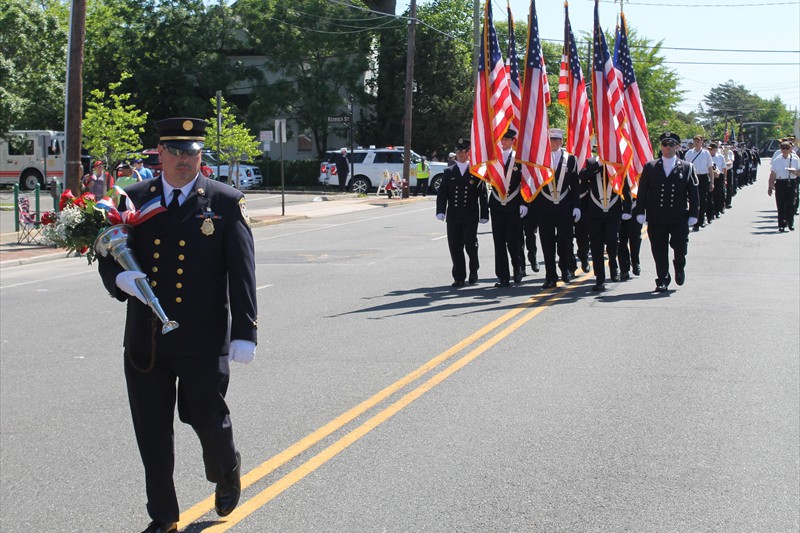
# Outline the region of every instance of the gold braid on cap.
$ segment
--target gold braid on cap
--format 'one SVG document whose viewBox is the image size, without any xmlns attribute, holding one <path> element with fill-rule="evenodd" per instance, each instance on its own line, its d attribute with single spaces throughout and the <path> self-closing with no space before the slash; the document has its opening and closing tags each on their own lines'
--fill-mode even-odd
<svg viewBox="0 0 800 533">
<path fill-rule="evenodd" d="M 185 140 L 200 141 L 204 141 L 204 136 L 161 136 L 159 141 L 172 140 Z"/>
</svg>

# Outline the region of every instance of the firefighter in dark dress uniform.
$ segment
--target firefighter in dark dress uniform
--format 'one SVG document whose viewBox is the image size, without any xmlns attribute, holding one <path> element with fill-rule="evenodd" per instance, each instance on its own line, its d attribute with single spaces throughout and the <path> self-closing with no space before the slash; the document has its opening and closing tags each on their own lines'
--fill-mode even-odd
<svg viewBox="0 0 800 533">
<path fill-rule="evenodd" d="M 641 273 L 640 260 L 640 253 L 642 238 L 641 233 L 643 228 L 632 215 L 637 204 L 637 200 L 632 194 L 627 179 L 623 191 L 623 203 L 619 233 L 618 260 L 621 274 L 620 277 L 621 281 L 626 281 L 631 279 L 631 272 L 638 277 Z"/>
<path fill-rule="evenodd" d="M 495 271 L 498 281 L 494 287 L 509 287 L 512 272 L 515 283 L 520 283 L 522 279 L 523 262 L 520 256 L 520 249 L 521 217 L 527 214 L 528 207 L 520 195 L 521 175 L 521 169 L 519 164 L 514 161 L 515 155 L 512 145 L 517 132 L 510 128 L 504 135 L 501 140 L 502 153 L 505 171 L 503 179 L 507 193 L 505 198 L 501 198 L 500 194 L 492 188 L 489 195 L 488 203 L 491 221 L 495 256 Z M 511 258 L 511 272 L 509 268 L 509 254 Z"/>
<path fill-rule="evenodd" d="M 478 271 L 479 267 L 477 230 L 479 222 L 485 224 L 488 220 L 487 196 L 485 183 L 469 172 L 470 141 L 460 138 L 456 145 L 456 164 L 445 170 L 437 195 L 436 218 L 442 221 L 446 220 L 448 244 L 452 262 L 453 287 L 463 287 L 466 279 L 473 285 L 478 279 Z M 467 278 L 467 266 L 464 255 L 465 250 L 469 260 L 469 277 Z"/>
<path fill-rule="evenodd" d="M 588 202 L 583 217 L 588 220 L 589 235 L 592 257 L 592 264 L 596 279 L 592 291 L 604 291 L 606 277 L 605 272 L 604 249 L 608 255 L 611 280 L 615 282 L 620 281 L 617 259 L 620 220 L 622 211 L 622 198 L 613 189 L 613 184 L 595 156 L 587 161 L 586 166 L 580 175 L 582 189 L 587 192 Z"/>
<path fill-rule="evenodd" d="M 119 301 L 128 301 L 124 340 L 124 368 L 134 429 L 145 470 L 148 513 L 153 520 L 143 533 L 164 533 L 177 530 L 179 510 L 173 477 L 174 457 L 174 411 L 177 404 L 180 420 L 192 426 L 202 445 L 206 478 L 216 485 L 215 508 L 220 517 L 230 514 L 239 502 L 241 458 L 234 444 L 230 414 L 225 399 L 229 381 L 229 361 L 251 362 L 255 354 L 257 322 L 254 244 L 242 192 L 205 177 L 199 172 L 206 122 L 197 118 L 171 118 L 155 123 L 160 136 L 158 151 L 164 169 L 161 177 L 136 183 L 125 189 L 135 207 L 157 207 L 154 214 L 134 227 L 135 240 L 130 246 L 144 272 L 126 271 L 109 257 L 99 259 L 99 273 L 108 292 Z M 162 334 L 159 320 L 146 304 L 134 280 L 146 277 L 168 317 L 181 325 L 177 330 Z"/>
<path fill-rule="evenodd" d="M 582 215 L 579 207 L 579 179 L 576 158 L 562 148 L 564 130 L 550 129 L 551 163 L 555 171 L 553 179 L 543 186 L 533 202 L 538 219 L 540 237 L 545 265 L 546 278 L 542 288 L 546 289 L 555 287 L 558 280 L 558 273 L 556 269 L 556 250 L 558 254 L 558 266 L 561 272 L 561 280 L 566 283 L 570 281 L 573 229 L 573 223 L 579 220 Z"/>
<path fill-rule="evenodd" d="M 689 227 L 697 223 L 699 204 L 698 181 L 691 164 L 676 157 L 677 147 L 681 139 L 676 133 L 666 132 L 660 136 L 662 157 L 650 161 L 644 166 L 639 182 L 637 204 L 634 213 L 639 224 L 648 223 L 648 233 L 657 273 L 655 292 L 666 292 L 671 281 L 669 269 L 669 246 L 674 250 L 674 265 L 677 285 L 683 285 L 685 278 L 685 266 Z"/>
</svg>

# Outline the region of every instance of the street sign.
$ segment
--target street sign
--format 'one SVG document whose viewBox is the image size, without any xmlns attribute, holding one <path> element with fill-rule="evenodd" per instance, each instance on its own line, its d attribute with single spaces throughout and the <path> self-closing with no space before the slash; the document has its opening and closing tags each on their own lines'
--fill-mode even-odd
<svg viewBox="0 0 800 533">
<path fill-rule="evenodd" d="M 349 121 L 349 116 L 328 116 L 327 118 L 327 122 L 330 123 L 348 123 Z"/>
</svg>

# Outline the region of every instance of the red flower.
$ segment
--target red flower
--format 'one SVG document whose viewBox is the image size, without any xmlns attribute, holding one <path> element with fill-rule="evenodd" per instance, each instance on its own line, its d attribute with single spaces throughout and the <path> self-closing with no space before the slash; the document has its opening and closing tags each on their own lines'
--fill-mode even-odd
<svg viewBox="0 0 800 533">
<path fill-rule="evenodd" d="M 59 210 L 63 210 L 67 205 L 73 204 L 75 198 L 71 191 L 68 189 L 62 193 L 59 204 Z"/>
<path fill-rule="evenodd" d="M 57 218 L 54 212 L 46 212 L 42 214 L 41 220 L 42 224 L 47 225 L 53 224 L 57 222 Z"/>
<path fill-rule="evenodd" d="M 96 198 L 94 194 L 90 192 L 86 192 L 81 195 L 81 199 L 85 201 L 88 200 L 92 200 L 90 201 L 96 202 Z"/>
</svg>

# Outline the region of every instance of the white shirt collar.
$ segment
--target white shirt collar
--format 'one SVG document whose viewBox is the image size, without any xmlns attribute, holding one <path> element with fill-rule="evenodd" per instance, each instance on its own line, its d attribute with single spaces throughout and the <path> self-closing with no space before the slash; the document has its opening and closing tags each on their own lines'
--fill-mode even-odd
<svg viewBox="0 0 800 533">
<path fill-rule="evenodd" d="M 468 170 L 469 166 L 469 162 L 465 162 L 463 163 L 456 161 L 456 165 L 457 165 L 461 173 L 463 174 Z"/>
<path fill-rule="evenodd" d="M 187 197 L 189 193 L 193 188 L 195 183 L 199 177 L 199 173 L 192 181 L 182 187 L 178 189 L 182 192 L 179 196 L 179 204 L 183 205 L 182 204 Z M 172 195 L 175 188 L 168 183 L 167 180 L 162 177 L 162 183 L 164 194 L 164 198 L 167 205 L 169 204 L 172 199 Z"/>
</svg>

